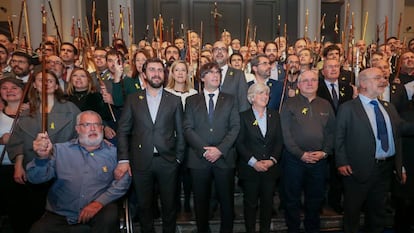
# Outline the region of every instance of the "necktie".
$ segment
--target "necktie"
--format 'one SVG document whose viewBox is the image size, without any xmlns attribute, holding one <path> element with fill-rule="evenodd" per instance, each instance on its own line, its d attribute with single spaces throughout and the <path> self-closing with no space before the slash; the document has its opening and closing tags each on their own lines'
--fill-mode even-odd
<svg viewBox="0 0 414 233">
<path fill-rule="evenodd" d="M 208 94 L 209 96 L 209 100 L 208 117 L 211 124 L 213 122 L 214 110 L 214 103 L 213 98 L 215 94 Z"/>
<path fill-rule="evenodd" d="M 335 110 L 338 108 L 338 103 L 339 101 L 337 93 L 335 89 L 335 85 L 336 84 L 332 83 L 330 84 L 332 89 L 331 90 L 332 98 Z"/>
<path fill-rule="evenodd" d="M 379 107 L 379 105 L 377 101 L 373 100 L 369 102 L 374 106 L 374 110 L 376 119 L 377 127 L 377 137 L 381 142 L 381 146 L 384 151 L 388 151 L 389 147 L 388 135 L 387 130 L 386 124 L 384 116 Z"/>
</svg>

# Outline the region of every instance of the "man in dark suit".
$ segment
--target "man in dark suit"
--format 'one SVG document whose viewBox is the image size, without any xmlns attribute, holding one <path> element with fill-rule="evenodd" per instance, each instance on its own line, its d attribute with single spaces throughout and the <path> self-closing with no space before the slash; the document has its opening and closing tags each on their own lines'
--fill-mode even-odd
<svg viewBox="0 0 414 233">
<path fill-rule="evenodd" d="M 221 71 L 221 78 L 220 91 L 234 96 L 236 101 L 236 105 L 239 112 L 242 112 L 250 108 L 247 98 L 247 91 L 248 87 L 246 81 L 243 71 L 229 67 L 227 63 L 229 58 L 228 49 L 224 42 L 220 41 L 216 41 L 213 46 L 213 60 L 219 64 Z"/>
<path fill-rule="evenodd" d="M 252 72 L 255 76 L 255 80 L 248 82 L 249 87 L 255 83 L 262 83 L 268 86 L 270 90 L 268 103 L 267 107 L 276 111 L 280 110 L 279 109 L 281 98 L 282 96 L 283 84 L 281 81 L 275 80 L 270 78 L 271 70 L 271 66 L 269 58 L 265 54 L 260 54 L 251 59 L 250 64 L 251 62 Z"/>
<path fill-rule="evenodd" d="M 339 80 L 340 72 L 340 64 L 338 60 L 334 59 L 329 59 L 324 61 L 323 68 L 320 74 L 317 95 L 322 98 L 327 100 L 331 105 L 336 115 L 338 109 L 340 105 L 347 101 L 352 100 L 353 94 L 353 89 L 350 84 Z M 338 213 L 342 213 L 343 211 L 341 200 L 343 192 L 343 186 L 341 178 L 338 173 L 336 168 L 334 155 L 328 157 L 330 177 L 329 175 L 329 187 L 328 191 L 327 204 L 334 210 Z"/>
<path fill-rule="evenodd" d="M 163 90 L 164 76 L 164 68 L 161 60 L 154 58 L 146 61 L 143 66 L 143 74 L 148 84 L 146 88 L 128 96 L 119 122 L 118 133 L 118 157 L 119 163 L 115 173 L 116 177 L 121 177 L 126 172 L 132 173 L 135 187 L 137 191 L 138 211 L 142 232 L 154 232 L 153 217 L 153 192 L 155 183 L 159 185 L 162 212 L 163 232 L 176 232 L 176 214 L 175 193 L 177 178 L 177 166 L 183 161 L 185 145 L 182 122 L 183 113 L 181 99 Z"/>
<path fill-rule="evenodd" d="M 404 184 L 406 177 L 403 170 L 400 132 L 414 132 L 414 125 L 403 124 L 393 105 L 387 102 L 378 101 L 377 97 L 383 93 L 387 82 L 379 68 L 369 68 L 359 73 L 359 97 L 344 103 L 339 110 L 337 116 L 336 143 L 336 163 L 340 174 L 344 176 L 344 232 L 358 232 L 360 216 L 363 205 L 365 205 L 365 222 L 366 232 L 382 232 L 384 227 L 385 207 L 385 198 L 388 191 L 394 167 L 398 176 Z"/>
<path fill-rule="evenodd" d="M 400 113 L 407 109 L 408 105 L 409 105 L 409 101 L 406 89 L 403 84 L 397 83 L 390 83 L 390 78 L 391 74 L 390 69 L 390 63 L 384 60 L 380 60 L 379 62 L 375 63 L 374 67 L 378 68 L 382 71 L 384 76 L 388 83 L 387 87 L 385 88 L 384 92 L 381 96 L 381 99 L 385 101 L 390 102 L 395 106 L 398 113 Z"/>
<path fill-rule="evenodd" d="M 215 185 L 217 198 L 220 204 L 221 227 L 220 232 L 233 232 L 233 207 L 234 172 L 236 156 L 234 145 L 236 139 L 239 132 L 240 126 L 239 116 L 235 99 L 232 95 L 224 93 L 219 90 L 221 74 L 218 64 L 214 63 L 207 63 L 201 67 L 200 75 L 201 79 L 204 83 L 204 91 L 200 94 L 189 97 L 186 102 L 184 122 L 184 132 L 186 140 L 189 146 L 188 151 L 187 165 L 190 169 L 194 194 L 195 210 L 196 215 L 197 227 L 199 233 L 210 232 L 208 220 L 209 216 L 209 203 L 211 192 L 211 188 L 213 180 Z"/>
</svg>

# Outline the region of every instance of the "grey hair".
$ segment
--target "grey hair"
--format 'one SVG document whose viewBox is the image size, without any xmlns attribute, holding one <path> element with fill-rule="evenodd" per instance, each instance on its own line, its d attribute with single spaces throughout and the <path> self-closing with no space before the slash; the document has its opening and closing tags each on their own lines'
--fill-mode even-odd
<svg viewBox="0 0 414 233">
<path fill-rule="evenodd" d="M 256 94 L 266 93 L 269 94 L 270 92 L 270 88 L 266 85 L 262 83 L 256 83 L 252 85 L 251 85 L 248 90 L 247 94 L 247 98 L 250 104 L 252 104 L 254 98 Z"/>
<path fill-rule="evenodd" d="M 96 112 L 91 110 L 88 110 L 84 111 L 78 114 L 76 118 L 76 124 L 79 125 L 80 123 L 80 118 L 85 114 L 89 114 L 97 116 L 99 119 L 100 123 L 102 123 L 102 119 L 100 115 Z"/>
</svg>

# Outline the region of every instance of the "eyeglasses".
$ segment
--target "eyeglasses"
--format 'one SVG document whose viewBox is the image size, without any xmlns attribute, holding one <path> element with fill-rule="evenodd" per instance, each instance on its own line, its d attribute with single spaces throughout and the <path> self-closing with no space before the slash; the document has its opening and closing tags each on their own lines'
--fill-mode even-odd
<svg viewBox="0 0 414 233">
<path fill-rule="evenodd" d="M 299 82 L 304 83 L 313 83 L 318 82 L 318 79 L 304 79 L 306 80 L 302 80 Z"/>
<path fill-rule="evenodd" d="M 18 65 L 26 64 L 29 62 L 21 60 L 16 60 L 12 59 L 10 62 L 12 64 L 20 64 Z"/>
<path fill-rule="evenodd" d="M 271 64 L 268 62 L 260 62 L 262 63 L 258 63 L 257 66 L 261 65 L 265 65 L 266 66 Z"/>
<path fill-rule="evenodd" d="M 86 123 L 79 123 L 78 125 L 85 128 L 88 128 L 92 126 L 95 128 L 103 126 L 102 125 L 102 123 L 92 123 L 88 122 Z"/>
<path fill-rule="evenodd" d="M 217 48 L 213 48 L 213 52 L 228 52 L 228 49 L 225 47 L 215 47 Z"/>
<path fill-rule="evenodd" d="M 97 59 L 98 58 L 102 58 L 102 59 L 106 57 L 106 55 L 93 55 L 93 58 Z"/>
<path fill-rule="evenodd" d="M 61 65 L 63 64 L 59 61 L 54 61 L 50 60 L 46 62 L 47 64 L 52 65 Z"/>
</svg>

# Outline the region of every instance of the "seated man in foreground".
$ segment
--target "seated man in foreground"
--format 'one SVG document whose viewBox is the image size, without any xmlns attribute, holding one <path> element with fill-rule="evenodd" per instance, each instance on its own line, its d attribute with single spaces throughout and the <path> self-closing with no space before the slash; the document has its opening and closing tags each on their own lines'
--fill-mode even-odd
<svg viewBox="0 0 414 233">
<path fill-rule="evenodd" d="M 76 130 L 78 134 L 78 138 L 68 142 L 52 145 L 47 133 L 39 133 L 33 144 L 33 148 L 38 156 L 27 165 L 27 173 L 29 181 L 33 183 L 41 183 L 52 179 L 56 179 L 48 193 L 45 215 L 32 226 L 31 233 L 72 232 L 91 232 L 95 233 L 118 232 L 118 207 L 114 201 L 123 196 L 128 190 L 131 180 L 130 176 L 126 174 L 119 180 L 114 179 L 113 172 L 117 164 L 116 148 L 103 142 L 103 129 L 102 120 L 98 114 L 92 111 L 84 111 L 77 116 Z"/>
</svg>

